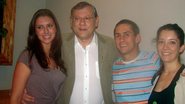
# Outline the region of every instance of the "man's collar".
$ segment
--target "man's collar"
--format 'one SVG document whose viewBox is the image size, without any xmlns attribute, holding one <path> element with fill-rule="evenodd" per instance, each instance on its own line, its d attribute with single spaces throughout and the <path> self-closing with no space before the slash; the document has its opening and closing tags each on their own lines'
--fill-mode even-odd
<svg viewBox="0 0 185 104">
<path fill-rule="evenodd" d="M 91 42 L 89 44 L 95 43 L 97 46 L 98 43 L 97 34 L 94 32 L 93 38 Z M 75 33 L 75 44 L 80 44 L 80 43 Z"/>
</svg>

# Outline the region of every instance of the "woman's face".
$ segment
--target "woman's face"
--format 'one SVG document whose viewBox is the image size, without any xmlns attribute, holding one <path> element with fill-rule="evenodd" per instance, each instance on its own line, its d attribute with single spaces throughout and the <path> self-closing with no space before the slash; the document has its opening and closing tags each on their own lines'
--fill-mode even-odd
<svg viewBox="0 0 185 104">
<path fill-rule="evenodd" d="M 172 30 L 162 30 L 159 35 L 159 37 L 157 41 L 157 50 L 161 59 L 164 63 L 168 63 L 176 61 L 179 61 L 179 56 L 182 51 L 183 53 L 184 48 L 182 47 L 184 46 L 180 47 L 180 41 L 177 36 L 175 32 Z"/>
<path fill-rule="evenodd" d="M 35 26 L 35 30 L 39 40 L 40 40 L 42 45 L 51 45 L 51 44 L 55 37 L 56 33 L 56 27 L 54 22 L 53 19 L 47 16 L 40 16 L 42 17 L 38 17 L 36 20 Z"/>
</svg>

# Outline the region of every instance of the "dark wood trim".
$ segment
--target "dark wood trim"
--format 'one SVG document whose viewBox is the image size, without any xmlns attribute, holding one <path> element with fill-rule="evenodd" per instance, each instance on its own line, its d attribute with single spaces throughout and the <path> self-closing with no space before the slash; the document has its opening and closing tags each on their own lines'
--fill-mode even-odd
<svg viewBox="0 0 185 104">
<path fill-rule="evenodd" d="M 10 90 L 0 90 L 0 104 L 9 104 L 10 100 Z"/>
</svg>

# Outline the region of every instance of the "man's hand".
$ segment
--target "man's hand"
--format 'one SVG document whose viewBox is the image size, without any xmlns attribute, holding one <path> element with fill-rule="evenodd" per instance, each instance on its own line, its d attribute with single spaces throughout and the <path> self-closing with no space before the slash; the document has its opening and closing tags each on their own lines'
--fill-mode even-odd
<svg viewBox="0 0 185 104">
<path fill-rule="evenodd" d="M 34 97 L 27 94 L 27 90 L 25 88 L 23 94 L 21 101 L 21 104 L 28 104 L 25 102 L 34 102 Z"/>
<path fill-rule="evenodd" d="M 185 70 L 183 70 L 181 74 L 184 78 L 185 76 Z"/>
</svg>

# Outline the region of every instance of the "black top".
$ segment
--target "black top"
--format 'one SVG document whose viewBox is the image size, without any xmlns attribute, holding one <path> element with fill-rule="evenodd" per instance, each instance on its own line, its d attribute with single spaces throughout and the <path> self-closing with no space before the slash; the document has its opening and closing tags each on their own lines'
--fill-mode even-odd
<svg viewBox="0 0 185 104">
<path fill-rule="evenodd" d="M 176 84 L 176 83 L 179 79 L 181 73 L 185 67 L 183 64 L 178 71 L 168 87 L 160 92 L 157 92 L 153 90 L 151 94 L 149 99 L 148 104 L 174 104 L 174 95 L 175 97 L 174 91 Z"/>
</svg>

